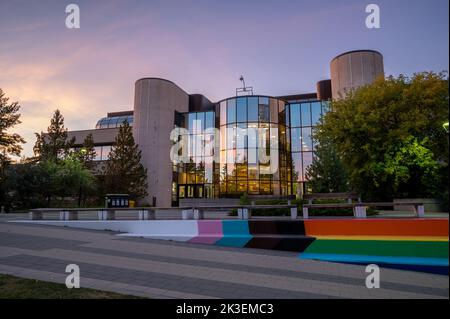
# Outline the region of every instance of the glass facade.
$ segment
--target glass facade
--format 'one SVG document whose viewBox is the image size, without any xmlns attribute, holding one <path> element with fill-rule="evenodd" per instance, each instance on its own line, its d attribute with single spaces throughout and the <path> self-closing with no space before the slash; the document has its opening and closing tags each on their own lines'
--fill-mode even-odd
<svg viewBox="0 0 450 319">
<path fill-rule="evenodd" d="M 220 115 L 220 138 L 219 149 L 220 153 L 218 166 L 219 170 L 218 174 L 219 196 L 224 197 L 232 197 L 239 196 L 244 193 L 253 194 L 276 195 L 288 195 L 290 186 L 290 180 L 287 173 L 286 142 L 286 125 L 280 118 L 285 118 L 280 114 L 285 112 L 285 102 L 275 98 L 260 96 L 243 96 L 228 99 L 219 103 Z"/>
<path fill-rule="evenodd" d="M 215 112 L 210 112 L 200 112 L 184 113 L 179 116 L 177 125 L 178 129 L 177 134 L 179 141 L 184 140 L 188 141 L 186 146 L 187 150 L 180 149 L 180 153 L 185 151 L 187 155 L 187 160 L 181 163 L 177 163 L 173 165 L 173 185 L 172 189 L 173 197 L 184 198 L 211 198 L 217 196 L 215 193 L 214 176 L 214 147 L 208 147 L 208 142 L 213 142 L 211 134 L 205 133 L 215 129 Z"/>
<path fill-rule="evenodd" d="M 320 121 L 321 117 L 328 109 L 328 101 L 307 101 L 290 104 L 280 99 L 263 96 L 242 96 L 226 99 L 216 104 L 215 111 L 183 113 L 176 117 L 177 140 L 173 144 L 183 140 L 188 141 L 185 148 L 188 156 L 186 161 L 173 165 L 173 202 L 186 198 L 237 197 L 243 194 L 280 196 L 297 194 L 306 187 L 305 169 L 313 162 L 313 150 L 315 146 L 312 137 L 313 128 Z M 213 139 L 209 147 L 204 147 Z M 179 154 L 184 152 L 179 149 Z"/>
<path fill-rule="evenodd" d="M 119 127 L 126 119 L 130 125 L 131 127 L 133 124 L 133 115 L 126 115 L 128 116 L 123 116 L 105 117 L 99 120 L 96 125 L 95 127 L 96 129 L 107 128 L 114 128 Z"/>
<path fill-rule="evenodd" d="M 101 146 L 94 146 L 94 148 L 96 155 L 94 159 L 92 160 L 97 161 L 104 161 L 108 160 L 108 157 L 112 147 L 112 145 L 105 145 Z M 76 147 L 71 149 L 73 151 L 78 151 L 82 148 L 80 147 Z"/>
<path fill-rule="evenodd" d="M 292 177 L 293 182 L 292 187 L 292 194 L 298 194 L 307 190 L 306 170 L 313 160 L 313 152 L 315 144 L 312 138 L 313 128 L 317 125 L 320 120 L 322 115 L 329 111 L 329 101 L 306 101 L 287 105 L 286 109 L 289 114 L 286 121 L 287 125 L 290 129 L 291 150 L 290 155 L 291 159 Z"/>
</svg>

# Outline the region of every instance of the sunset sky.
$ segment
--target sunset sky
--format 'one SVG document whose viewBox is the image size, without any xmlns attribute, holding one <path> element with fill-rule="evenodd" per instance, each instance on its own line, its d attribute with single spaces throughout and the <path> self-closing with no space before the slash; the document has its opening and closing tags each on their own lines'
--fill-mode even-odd
<svg viewBox="0 0 450 319">
<path fill-rule="evenodd" d="M 108 112 L 132 109 L 134 82 L 141 77 L 160 77 L 170 79 L 189 93 L 202 93 L 213 101 L 232 96 L 236 87 L 240 86 L 239 77 L 243 73 L 248 85 L 253 86 L 255 94 L 277 95 L 314 92 L 316 82 L 329 77 L 329 61 L 338 54 L 354 49 L 374 49 L 383 53 L 386 75 L 411 74 L 415 72 L 448 70 L 449 48 L 449 0 L 410 1 L 334 0 L 305 1 L 295 0 L 238 0 L 187 0 L 83 1 L 79 0 L 63 1 L 0 0 L 0 87 L 14 101 L 20 101 L 23 124 L 13 128 L 29 142 L 24 147 L 24 155 L 31 156 L 35 132 L 45 131 L 53 111 L 59 107 L 66 119 L 66 126 L 71 130 L 94 128 L 97 120 Z M 365 6 L 370 3 L 379 4 L 381 11 L 381 29 L 367 29 L 365 25 Z M 65 26 L 65 7 L 70 3 L 78 4 L 81 11 L 81 28 L 69 30 Z"/>
</svg>

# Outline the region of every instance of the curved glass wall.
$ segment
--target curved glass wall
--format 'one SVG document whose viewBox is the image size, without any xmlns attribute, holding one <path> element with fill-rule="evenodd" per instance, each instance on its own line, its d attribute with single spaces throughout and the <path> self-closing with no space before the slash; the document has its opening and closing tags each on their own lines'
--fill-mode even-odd
<svg viewBox="0 0 450 319">
<path fill-rule="evenodd" d="M 261 96 L 243 96 L 230 98 L 221 102 L 219 106 L 220 111 L 220 152 L 218 169 L 220 197 L 232 197 L 245 193 L 267 195 L 290 195 L 291 184 L 287 156 L 287 144 L 285 118 L 285 102 L 276 98 Z"/>
<path fill-rule="evenodd" d="M 133 115 L 129 115 L 127 116 L 123 116 L 105 117 L 99 120 L 96 125 L 95 129 L 108 128 L 115 128 L 120 126 L 126 119 L 130 125 L 131 127 L 133 124 Z"/>
</svg>

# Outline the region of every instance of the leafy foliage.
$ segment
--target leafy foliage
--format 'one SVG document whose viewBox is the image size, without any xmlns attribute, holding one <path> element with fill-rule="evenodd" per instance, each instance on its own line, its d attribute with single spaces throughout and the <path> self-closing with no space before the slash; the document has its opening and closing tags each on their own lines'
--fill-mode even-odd
<svg viewBox="0 0 450 319">
<path fill-rule="evenodd" d="M 308 184 L 312 189 L 312 193 L 323 193 L 344 192 L 348 191 L 348 185 L 347 174 L 340 158 L 339 157 L 335 147 L 329 139 L 325 139 L 318 142 L 314 152 L 315 159 L 311 165 L 307 168 L 306 177 L 308 180 Z"/>
<path fill-rule="evenodd" d="M 394 197 L 435 196 L 438 189 L 441 195 L 448 191 L 448 135 L 442 128 L 443 123 L 448 121 L 448 106 L 449 97 L 448 80 L 445 73 L 424 72 L 416 74 L 411 78 L 403 76 L 377 79 L 372 85 L 365 86 L 348 93 L 345 99 L 332 101 L 332 111 L 325 114 L 323 123 L 319 124 L 316 135 L 319 140 L 331 140 L 348 173 L 351 186 L 362 193 L 366 198 L 379 199 L 388 199 Z"/>
</svg>

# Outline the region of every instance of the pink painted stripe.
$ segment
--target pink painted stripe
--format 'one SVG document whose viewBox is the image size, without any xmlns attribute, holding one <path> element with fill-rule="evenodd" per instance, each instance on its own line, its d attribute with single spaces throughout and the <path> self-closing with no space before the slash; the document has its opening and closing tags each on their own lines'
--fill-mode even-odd
<svg viewBox="0 0 450 319">
<path fill-rule="evenodd" d="M 202 221 L 198 221 L 198 236 L 195 237 L 189 240 L 189 242 L 194 243 L 213 244 L 219 240 L 223 237 L 223 232 L 222 221 L 218 220 L 204 220 Z"/>
</svg>

